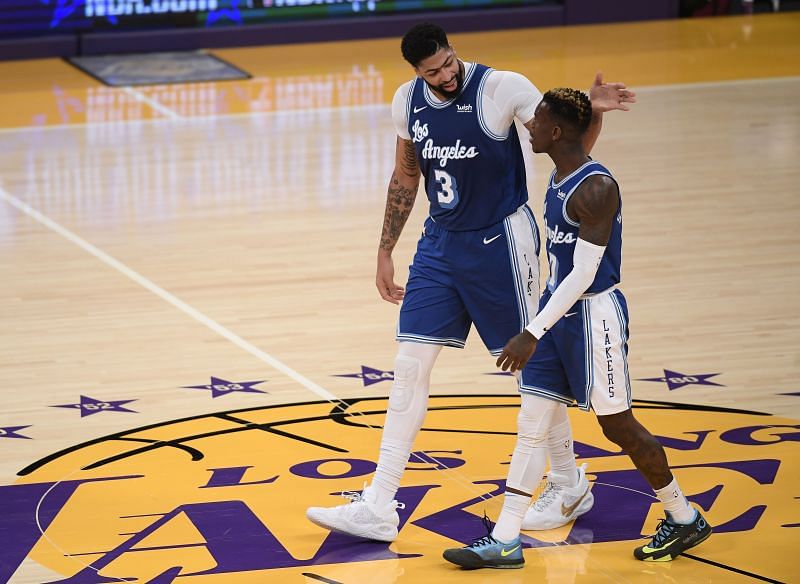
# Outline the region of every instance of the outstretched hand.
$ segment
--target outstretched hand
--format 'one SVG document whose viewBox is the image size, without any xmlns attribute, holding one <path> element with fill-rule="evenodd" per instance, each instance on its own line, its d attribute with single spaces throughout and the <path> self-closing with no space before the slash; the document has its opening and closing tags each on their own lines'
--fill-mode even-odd
<svg viewBox="0 0 800 584">
<path fill-rule="evenodd" d="M 527 330 L 523 330 L 523 332 L 515 336 L 508 341 L 496 362 L 496 366 L 500 368 L 504 371 L 509 371 L 514 372 L 522 369 L 533 354 L 535 350 L 538 340 Z"/>
<path fill-rule="evenodd" d="M 632 91 L 628 90 L 625 84 L 617 82 L 613 83 L 603 83 L 603 73 L 598 71 L 589 95 L 593 111 L 600 113 L 615 110 L 630 111 L 628 104 L 636 103 L 636 94 Z"/>
</svg>

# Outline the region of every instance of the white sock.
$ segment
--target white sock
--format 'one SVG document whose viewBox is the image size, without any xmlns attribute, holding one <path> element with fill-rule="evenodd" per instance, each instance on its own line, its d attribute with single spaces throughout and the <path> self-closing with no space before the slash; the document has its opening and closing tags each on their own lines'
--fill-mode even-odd
<svg viewBox="0 0 800 584">
<path fill-rule="evenodd" d="M 577 485 L 579 475 L 575 457 L 571 427 L 569 422 L 566 405 L 560 403 L 554 414 L 548 434 L 547 442 L 551 471 L 566 478 L 568 482 L 565 486 L 572 487 Z"/>
<path fill-rule="evenodd" d="M 525 513 L 530 505 L 531 497 L 513 493 L 506 492 L 504 496 L 504 501 L 502 510 L 497 522 L 492 532 L 492 536 L 497 540 L 504 543 L 508 543 L 514 540 L 519 536 L 522 523 Z"/>
<path fill-rule="evenodd" d="M 522 401 L 518 421 L 518 436 L 511 462 L 506 483 L 507 487 L 529 494 L 526 496 L 506 491 L 503 507 L 492 533 L 493 537 L 502 542 L 510 542 L 518 537 L 524 516 L 530 504 L 530 496 L 540 481 L 546 465 L 547 452 L 546 447 L 546 438 L 552 415 L 558 404 L 554 401 L 522 393 Z"/>
<path fill-rule="evenodd" d="M 659 500 L 661 501 L 665 509 L 670 515 L 674 522 L 682 524 L 689 524 L 694 520 L 696 511 L 690 506 L 688 501 L 682 492 L 674 476 L 672 482 L 660 489 L 654 491 Z"/>
<path fill-rule="evenodd" d="M 381 442 L 379 459 L 376 471 L 366 497 L 367 501 L 381 507 L 389 504 L 395 497 L 412 448 L 413 442 L 396 441 L 384 436 Z"/>
<path fill-rule="evenodd" d="M 389 408 L 386 415 L 381 441 L 380 452 L 376 471 L 371 485 L 367 492 L 367 500 L 381 507 L 389 504 L 395 497 L 415 439 L 422 425 L 427 409 L 430 373 L 442 346 L 410 342 L 401 342 L 395 362 L 394 382 L 390 391 Z"/>
</svg>

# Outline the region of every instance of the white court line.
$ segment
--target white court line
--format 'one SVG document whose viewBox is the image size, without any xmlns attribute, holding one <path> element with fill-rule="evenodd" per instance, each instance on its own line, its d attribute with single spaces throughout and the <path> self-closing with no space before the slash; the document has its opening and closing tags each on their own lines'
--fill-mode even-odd
<svg viewBox="0 0 800 584">
<path fill-rule="evenodd" d="M 215 114 L 203 116 L 181 117 L 176 113 L 177 118 L 156 117 L 158 118 L 121 120 L 98 122 L 88 122 L 43 126 L 36 126 L 0 128 L 0 134 L 33 131 L 52 131 L 56 130 L 94 127 L 99 128 L 135 124 L 141 124 L 160 123 L 166 121 L 191 123 L 206 122 L 222 119 L 244 118 L 251 117 L 291 117 L 301 115 L 336 113 L 350 111 L 364 111 L 374 109 L 390 109 L 391 103 L 378 103 L 376 104 L 361 104 L 350 106 L 341 106 L 320 108 L 302 109 L 302 108 L 262 112 L 258 111 L 238 112 L 223 114 Z"/>
<path fill-rule="evenodd" d="M 123 87 L 121 90 L 136 100 L 149 106 L 153 109 L 161 113 L 167 117 L 174 120 L 183 118 L 176 112 L 168 108 L 157 101 L 148 97 L 141 92 L 130 87 Z"/>
<path fill-rule="evenodd" d="M 310 380 L 274 357 L 256 347 L 183 301 L 88 242 L 9 193 L 0 186 L 0 198 L 56 233 L 73 243 L 98 259 L 164 300 L 234 344 L 284 374 L 320 397 L 328 401 L 339 402 L 337 397 L 319 385 Z"/>
<path fill-rule="evenodd" d="M 630 88 L 637 93 L 658 92 L 673 89 L 693 89 L 716 88 L 732 85 L 758 85 L 766 83 L 783 83 L 800 81 L 800 76 L 789 76 L 787 77 L 772 77 L 717 81 L 675 84 L 668 84 L 647 86 L 635 87 Z"/>
<path fill-rule="evenodd" d="M 87 122 L 42 126 L 32 126 L 0 128 L 0 134 L 58 130 L 91 127 L 107 127 L 131 124 L 158 123 L 166 121 L 195 122 L 232 118 L 278 116 L 290 116 L 349 111 L 360 111 L 372 109 L 389 108 L 391 103 L 365 104 L 321 108 L 280 110 L 263 112 L 255 111 L 185 117 L 162 105 L 156 101 L 130 88 L 123 88 L 131 91 L 132 96 L 168 116 L 161 118 L 120 120 L 111 122 Z M 735 85 L 743 85 L 796 82 L 800 81 L 800 76 L 774 77 L 679 84 L 670 84 L 646 86 L 630 86 L 638 94 L 671 90 L 713 88 Z"/>
</svg>

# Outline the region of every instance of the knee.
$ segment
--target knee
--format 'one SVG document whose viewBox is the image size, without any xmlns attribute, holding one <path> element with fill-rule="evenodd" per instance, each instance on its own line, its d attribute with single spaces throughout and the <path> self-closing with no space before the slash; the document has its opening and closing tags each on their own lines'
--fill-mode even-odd
<svg viewBox="0 0 800 584">
<path fill-rule="evenodd" d="M 407 411 L 411 406 L 415 393 L 421 389 L 419 385 L 421 369 L 421 360 L 404 355 L 398 355 L 395 360 L 394 369 L 394 379 L 389 396 L 389 408 L 394 411 L 399 412 Z"/>
<path fill-rule="evenodd" d="M 532 400 L 524 399 L 531 396 L 524 396 L 521 408 L 518 417 L 518 442 L 530 448 L 534 448 L 545 447 L 548 433 L 553 414 L 558 404 L 552 401 L 539 398 Z"/>
<path fill-rule="evenodd" d="M 604 435 L 608 440 L 624 449 L 636 440 L 637 433 L 633 418 L 629 415 L 628 411 L 621 414 L 617 414 L 606 416 L 599 416 L 598 420 L 600 424 Z"/>
</svg>

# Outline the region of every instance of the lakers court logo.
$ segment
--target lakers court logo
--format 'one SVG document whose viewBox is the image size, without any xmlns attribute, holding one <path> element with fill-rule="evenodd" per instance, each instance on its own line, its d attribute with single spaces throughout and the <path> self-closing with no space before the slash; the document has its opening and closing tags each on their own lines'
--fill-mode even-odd
<svg viewBox="0 0 800 584">
<path fill-rule="evenodd" d="M 122 432 L 56 453 L 21 470 L 18 482 L 0 487 L 0 582 L 8 582 L 23 563 L 41 566 L 57 584 L 92 584 L 110 582 L 172 583 L 319 582 L 446 582 L 494 574 L 464 573 L 441 560 L 441 551 L 483 535 L 482 514 L 496 519 L 515 437 L 518 396 L 432 396 L 429 411 L 399 491 L 401 527 L 398 541 L 390 544 L 363 541 L 321 530 L 304 519 L 307 506 L 342 504 L 341 491 L 359 491 L 375 470 L 386 399 L 354 399 L 337 404 L 313 402 L 216 413 Z M 577 456 L 586 463 L 596 501 L 593 509 L 569 526 L 546 532 L 525 532 L 526 569 L 503 575 L 503 582 L 637 581 L 648 573 L 673 582 L 790 581 L 797 576 L 791 553 L 797 549 L 800 518 L 798 443 L 800 424 L 768 415 L 713 407 L 635 402 L 636 414 L 664 445 L 683 490 L 714 527 L 713 538 L 671 564 L 643 564 L 632 559 L 631 550 L 643 535 L 654 532 L 661 508 L 630 460 L 604 438 L 593 416 L 570 409 Z"/>
</svg>

